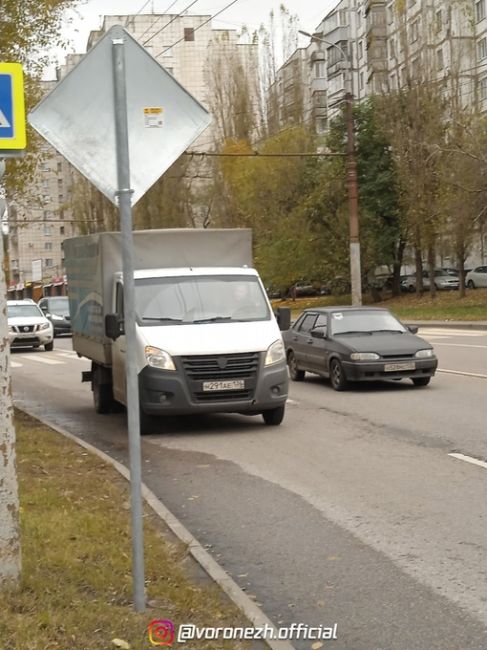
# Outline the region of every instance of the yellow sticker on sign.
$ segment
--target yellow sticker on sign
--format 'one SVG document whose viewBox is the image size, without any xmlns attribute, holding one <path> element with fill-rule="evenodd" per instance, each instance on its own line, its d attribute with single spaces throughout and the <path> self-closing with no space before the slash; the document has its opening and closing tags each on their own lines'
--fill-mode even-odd
<svg viewBox="0 0 487 650">
<path fill-rule="evenodd" d="M 22 65 L 17 63 L 0 63 L 0 150 L 9 151 L 22 150 L 26 148 L 26 127 L 23 73 Z"/>
<path fill-rule="evenodd" d="M 162 128 L 164 124 L 163 121 L 163 107 L 146 107 L 143 109 L 144 115 L 144 126 L 147 128 Z"/>
</svg>

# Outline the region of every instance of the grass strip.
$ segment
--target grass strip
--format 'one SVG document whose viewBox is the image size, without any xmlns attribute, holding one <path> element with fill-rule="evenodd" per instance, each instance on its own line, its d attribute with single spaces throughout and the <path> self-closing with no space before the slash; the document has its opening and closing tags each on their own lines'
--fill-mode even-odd
<svg viewBox="0 0 487 650">
<path fill-rule="evenodd" d="M 162 524 L 150 510 L 144 516 L 146 580 L 148 601 L 151 605 L 144 614 L 136 614 L 132 608 L 131 551 L 128 484 L 114 469 L 72 442 L 24 414 L 16 413 L 17 457 L 21 510 L 22 574 L 20 590 L 0 593 L 0 648 L 7 650 L 65 650 L 77 648 L 87 650 L 115 648 L 114 639 L 125 641 L 132 650 L 151 648 L 146 628 L 152 619 L 171 619 L 176 627 L 180 623 L 220 627 L 248 625 L 237 609 L 223 600 L 218 588 L 195 586 L 182 564 L 187 555 L 185 545 L 168 542 L 157 528 Z M 184 648 L 246 648 L 245 643 L 219 640 L 203 641 L 186 642 Z"/>
<path fill-rule="evenodd" d="M 364 304 L 372 306 L 387 308 L 399 318 L 405 320 L 480 321 L 487 320 L 487 289 L 468 290 L 465 298 L 459 298 L 458 291 L 438 291 L 434 301 L 428 292 L 418 296 L 414 294 L 407 294 L 387 299 L 381 302 L 373 303 L 369 295 L 364 295 Z M 303 309 L 316 307 L 333 306 L 337 305 L 344 306 L 351 304 L 350 295 L 342 295 L 338 296 L 322 296 L 299 298 L 294 301 L 290 300 L 282 301 L 278 300 L 272 301 L 274 309 L 285 306 L 291 308 L 293 319 L 297 318 Z"/>
</svg>

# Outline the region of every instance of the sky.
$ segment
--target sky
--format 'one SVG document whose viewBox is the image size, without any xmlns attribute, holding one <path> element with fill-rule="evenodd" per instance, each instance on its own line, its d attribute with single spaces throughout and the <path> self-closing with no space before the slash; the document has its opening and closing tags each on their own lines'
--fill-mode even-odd
<svg viewBox="0 0 487 650">
<path fill-rule="evenodd" d="M 101 16 L 111 14 L 120 15 L 142 13 L 165 13 L 178 14 L 184 11 L 194 0 L 85 0 L 76 11 L 69 11 L 70 22 L 67 23 L 63 34 L 70 42 L 69 52 L 85 52 L 87 39 L 90 31 L 99 28 L 101 24 Z M 251 31 L 268 22 L 269 13 L 273 10 L 278 16 L 280 4 L 284 4 L 291 14 L 298 16 L 301 29 L 312 33 L 328 12 L 339 0 L 236 0 L 234 4 L 215 19 L 212 24 L 216 28 L 240 29 L 245 24 Z M 228 5 L 232 0 L 196 0 L 187 13 L 194 15 L 214 15 Z M 60 64 L 63 58 L 62 54 L 58 56 Z M 303 45 L 307 42 L 303 36 Z"/>
</svg>

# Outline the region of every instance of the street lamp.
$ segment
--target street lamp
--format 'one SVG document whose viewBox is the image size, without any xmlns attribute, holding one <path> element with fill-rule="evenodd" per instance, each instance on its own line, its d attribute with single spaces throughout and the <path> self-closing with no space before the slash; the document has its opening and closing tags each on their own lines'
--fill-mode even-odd
<svg viewBox="0 0 487 650">
<path fill-rule="evenodd" d="M 350 261 L 352 306 L 360 306 L 362 302 L 361 271 L 358 202 L 358 190 L 357 167 L 355 147 L 355 135 L 353 111 L 352 72 L 352 67 L 349 55 L 342 47 L 315 34 L 299 30 L 300 34 L 308 37 L 313 41 L 318 41 L 336 48 L 340 53 L 347 66 L 346 71 L 346 92 L 345 96 L 346 110 L 347 145 L 347 180 L 349 207 Z"/>
</svg>

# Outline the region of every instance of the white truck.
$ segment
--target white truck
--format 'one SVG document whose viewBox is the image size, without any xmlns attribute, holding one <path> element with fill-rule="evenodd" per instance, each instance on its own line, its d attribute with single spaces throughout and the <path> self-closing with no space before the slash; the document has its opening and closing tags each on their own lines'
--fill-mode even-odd
<svg viewBox="0 0 487 650">
<path fill-rule="evenodd" d="M 137 363 L 142 433 L 151 430 L 154 416 L 226 412 L 252 415 L 261 414 L 267 425 L 279 425 L 283 419 L 288 391 L 288 378 L 284 348 L 279 327 L 258 274 L 252 267 L 251 231 L 246 229 L 170 229 L 133 232 Z M 82 380 L 91 382 L 96 412 L 108 413 L 119 404 L 126 405 L 126 344 L 124 332 L 123 281 L 120 233 L 99 233 L 65 240 L 64 247 L 74 351 L 92 361 L 91 371 L 82 373 Z M 290 320 L 288 311 L 282 310 L 282 321 Z M 286 329 L 290 323 L 282 322 L 282 328 Z"/>
</svg>

